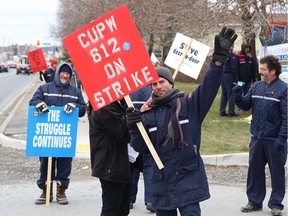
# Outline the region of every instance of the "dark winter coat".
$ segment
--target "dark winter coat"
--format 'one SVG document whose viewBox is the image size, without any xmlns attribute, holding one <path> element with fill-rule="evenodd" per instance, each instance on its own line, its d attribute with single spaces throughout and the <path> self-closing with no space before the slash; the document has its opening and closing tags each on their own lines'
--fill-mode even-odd
<svg viewBox="0 0 288 216">
<path fill-rule="evenodd" d="M 240 53 L 239 51 L 238 53 L 239 63 L 238 78 L 240 79 L 238 80 L 246 83 L 255 82 L 256 78 L 257 68 L 257 63 L 251 54 L 246 54 L 245 49 L 246 48 L 247 48 L 251 49 L 250 45 L 246 44 L 242 44 Z"/>
<path fill-rule="evenodd" d="M 43 75 L 44 75 L 45 82 L 48 83 L 53 82 L 55 75 L 56 72 L 51 68 L 49 68 L 46 70 L 45 71 Z"/>
<path fill-rule="evenodd" d="M 204 119 L 211 106 L 219 88 L 222 79 L 223 71 L 223 67 L 218 67 L 211 61 L 210 68 L 207 72 L 203 83 L 192 93 L 188 95 L 187 94 L 182 97 L 182 107 L 179 114 L 179 121 L 182 130 L 185 143 L 182 148 L 176 148 L 171 139 L 164 147 L 161 143 L 165 134 L 165 129 L 169 119 L 171 107 L 169 103 L 155 107 L 147 111 L 142 114 L 142 122 L 164 166 L 160 171 L 153 159 L 152 161 L 152 169 L 150 177 L 151 194 L 152 198 L 152 204 L 155 209 L 160 209 L 167 210 L 174 209 L 205 200 L 210 197 L 208 184 L 203 162 L 200 154 L 201 126 Z M 141 135 L 138 130 L 131 130 L 131 144 L 136 151 L 143 152 L 149 151 Z"/>
<path fill-rule="evenodd" d="M 267 85 L 265 81 L 259 81 L 255 82 L 249 91 L 240 101 L 236 101 L 236 105 L 242 110 L 246 111 L 252 108 L 252 119 L 251 124 L 250 131 L 253 137 L 271 139 L 275 139 L 280 138 L 283 140 L 287 140 L 287 83 L 286 83 L 278 78 L 271 83 Z"/>
<path fill-rule="evenodd" d="M 152 93 L 152 89 L 150 85 L 148 85 L 130 94 L 131 99 L 135 108 L 136 109 L 140 110 L 140 109 L 145 102 L 150 98 Z"/>
<path fill-rule="evenodd" d="M 63 106 L 68 103 L 76 103 L 79 108 L 79 117 L 81 117 L 85 115 L 86 109 L 86 104 L 84 100 L 83 96 L 80 90 L 72 85 L 71 86 L 69 80 L 66 84 L 62 84 L 60 80 L 60 74 L 61 68 L 64 64 L 69 66 L 70 67 L 68 63 L 64 63 L 60 65 L 59 65 L 56 70 L 55 75 L 53 82 L 47 83 L 40 86 L 34 94 L 32 98 L 29 103 L 29 105 L 35 105 L 42 101 L 43 101 L 49 106 Z M 72 74 L 72 68 L 71 70 L 71 74 Z M 71 75 L 70 77 L 71 80 Z"/>
<path fill-rule="evenodd" d="M 96 111 L 92 111 L 89 115 L 89 126 L 90 148 L 90 156 L 91 160 L 92 176 L 93 176 L 109 181 L 121 183 L 132 183 L 132 178 L 130 172 L 130 166 L 129 162 L 127 144 L 129 143 L 130 139 L 129 131 L 126 125 L 126 107 L 124 107 L 117 101 L 116 101 Z"/>
</svg>

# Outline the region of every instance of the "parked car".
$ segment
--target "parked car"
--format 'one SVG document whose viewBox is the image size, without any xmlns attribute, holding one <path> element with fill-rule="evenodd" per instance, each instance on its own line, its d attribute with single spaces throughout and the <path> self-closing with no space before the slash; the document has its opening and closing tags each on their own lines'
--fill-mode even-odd
<svg viewBox="0 0 288 216">
<path fill-rule="evenodd" d="M 0 70 L 0 72 L 8 72 L 8 67 L 6 63 L 1 63 Z"/>
<path fill-rule="evenodd" d="M 18 64 L 16 68 L 17 69 L 16 72 L 17 76 L 19 74 L 23 74 L 21 73 L 29 75 L 31 74 L 31 69 L 29 65 L 27 64 Z"/>
</svg>

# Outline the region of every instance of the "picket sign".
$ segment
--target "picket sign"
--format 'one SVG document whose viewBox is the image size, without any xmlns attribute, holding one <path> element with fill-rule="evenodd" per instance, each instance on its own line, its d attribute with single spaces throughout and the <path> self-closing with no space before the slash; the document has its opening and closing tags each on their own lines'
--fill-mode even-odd
<svg viewBox="0 0 288 216">
<path fill-rule="evenodd" d="M 209 52 L 210 47 L 196 40 L 186 36 L 178 32 L 177 33 L 173 42 L 166 58 L 164 64 L 176 70 L 173 77 L 175 78 L 178 72 L 179 71 L 186 75 L 195 79 L 198 79 L 199 74 Z"/>
<path fill-rule="evenodd" d="M 148 135 L 142 123 L 143 122 L 138 122 L 137 125 L 138 128 L 149 150 L 153 158 L 159 169 L 163 169 L 164 167 L 164 166 L 159 157 Z M 126 95 L 124 98 L 129 108 L 130 107 L 134 107 L 130 97 L 129 95 Z"/>
<path fill-rule="evenodd" d="M 63 107 L 48 106 L 49 112 L 45 114 L 40 114 L 36 111 L 35 106 L 29 106 L 28 111 L 28 115 L 26 143 L 26 156 L 48 157 L 47 172 L 47 179 L 45 183 L 46 191 L 46 207 L 48 207 L 50 198 L 52 161 L 52 157 L 75 157 L 77 135 L 78 119 L 79 108 L 75 108 L 73 112 L 69 114 L 65 114 Z M 58 132 L 54 130 L 50 132 L 43 130 L 39 130 L 38 126 L 42 124 L 49 124 L 54 127 L 60 123 L 64 128 L 62 132 L 66 134 L 58 134 Z M 68 141 L 57 142 L 49 143 L 52 145 L 45 144 L 44 137 L 48 135 L 51 137 L 55 137 L 65 135 Z"/>
</svg>

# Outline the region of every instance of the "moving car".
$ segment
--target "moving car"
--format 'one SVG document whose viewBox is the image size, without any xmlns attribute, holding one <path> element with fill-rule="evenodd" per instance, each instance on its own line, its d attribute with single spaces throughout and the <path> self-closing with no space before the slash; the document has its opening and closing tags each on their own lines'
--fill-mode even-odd
<svg viewBox="0 0 288 216">
<path fill-rule="evenodd" d="M 22 73 L 25 74 L 30 75 L 31 73 L 31 69 L 29 65 L 27 64 L 18 64 L 16 68 L 17 69 L 16 72 L 17 75 Z"/>
</svg>

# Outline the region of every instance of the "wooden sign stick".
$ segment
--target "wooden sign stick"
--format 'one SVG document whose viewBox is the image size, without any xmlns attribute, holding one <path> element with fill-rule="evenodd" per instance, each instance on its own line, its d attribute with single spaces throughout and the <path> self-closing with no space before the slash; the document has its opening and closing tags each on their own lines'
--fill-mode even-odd
<svg viewBox="0 0 288 216">
<path fill-rule="evenodd" d="M 191 38 L 187 44 L 186 43 L 185 50 L 179 61 L 178 65 L 173 74 L 173 79 L 174 81 L 176 77 L 183 62 L 185 57 L 186 57 L 187 52 L 190 50 L 193 38 L 192 40 Z"/>
<path fill-rule="evenodd" d="M 150 139 L 142 123 L 143 122 L 138 122 L 137 125 L 138 128 L 149 150 L 151 154 L 159 169 L 165 168 L 161 161 Z M 130 97 L 129 95 L 126 95 L 124 98 L 129 108 L 130 107 L 134 107 Z"/>
<path fill-rule="evenodd" d="M 49 207 L 50 199 L 51 182 L 51 178 L 52 162 L 52 157 L 48 157 L 48 165 L 47 174 L 46 189 L 46 207 Z"/>
</svg>

